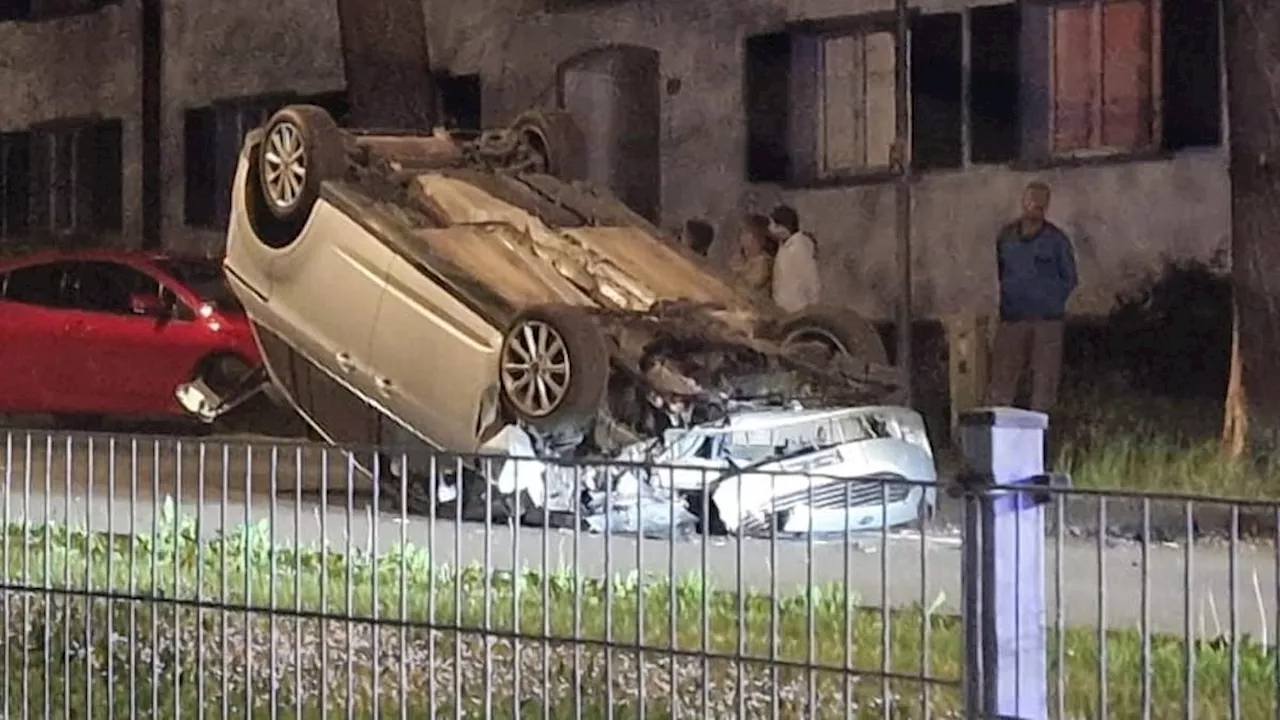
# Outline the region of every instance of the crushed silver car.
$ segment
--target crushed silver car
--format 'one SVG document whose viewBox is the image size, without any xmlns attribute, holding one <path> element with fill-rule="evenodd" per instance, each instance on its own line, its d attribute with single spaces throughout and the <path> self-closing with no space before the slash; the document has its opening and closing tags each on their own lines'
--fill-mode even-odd
<svg viewBox="0 0 1280 720">
<path fill-rule="evenodd" d="M 393 472 L 430 505 L 471 494 L 447 484 L 477 478 L 487 500 L 525 511 L 581 510 L 593 493 L 616 493 L 622 480 L 638 488 L 709 498 L 724 529 L 745 532 L 764 524 L 835 526 L 908 522 L 933 506 L 934 466 L 920 415 L 899 405 L 904 383 L 872 325 L 848 309 L 820 307 L 789 315 L 723 277 L 610 195 L 573 179 L 581 152 L 573 123 L 558 113 L 530 113 L 503 130 L 463 139 L 440 130 L 424 137 L 343 130 L 320 108 L 290 105 L 248 135 L 239 159 L 224 269 L 254 326 L 271 382 L 326 441 L 347 445 L 415 447 Z M 695 483 L 679 473 L 599 471 L 588 483 L 590 492 L 569 491 L 551 463 L 532 474 L 515 461 L 494 472 L 481 472 L 481 454 L 634 463 L 692 463 L 707 468 Z M 208 421 L 233 408 L 252 387 L 222 398 L 198 379 L 177 391 L 184 404 Z M 419 458 L 427 449 L 466 456 L 464 478 L 428 474 Z M 921 480 L 920 492 L 882 494 L 880 478 Z M 392 457 L 368 456 L 364 466 L 391 466 Z M 831 476 L 817 491 L 807 479 L 818 475 Z"/>
</svg>

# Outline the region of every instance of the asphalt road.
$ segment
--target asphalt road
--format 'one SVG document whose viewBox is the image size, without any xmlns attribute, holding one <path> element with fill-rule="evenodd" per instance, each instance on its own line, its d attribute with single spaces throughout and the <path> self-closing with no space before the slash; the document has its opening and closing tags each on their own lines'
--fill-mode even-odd
<svg viewBox="0 0 1280 720">
<path fill-rule="evenodd" d="M 53 520 L 115 533 L 150 532 L 166 497 L 174 498 L 207 536 L 229 527 L 268 520 L 278 541 L 314 545 L 325 539 L 333 546 L 378 551 L 403 541 L 429 550 L 441 566 L 485 563 L 497 570 L 577 571 L 595 577 L 641 574 L 685 577 L 704 569 L 710 585 L 784 594 L 813 583 L 843 582 L 854 589 L 865 605 L 922 603 L 956 611 L 960 597 L 960 545 L 955 535 L 875 534 L 850 543 L 689 538 L 672 542 L 534 528 L 518 529 L 372 511 L 368 483 L 337 450 L 288 440 L 252 445 L 244 438 L 190 440 L 64 435 L 0 431 L 0 465 L 8 488 L 0 512 L 5 522 Z M 1150 603 L 1146 619 L 1153 631 L 1183 633 L 1187 558 L 1191 559 L 1190 582 L 1193 632 L 1210 636 L 1230 632 L 1233 603 L 1239 632 L 1272 639 L 1280 625 L 1277 609 L 1277 554 L 1271 546 L 1240 544 L 1233 565 L 1228 547 L 1221 542 L 1150 544 L 1145 569 L 1142 545 L 1098 539 L 1049 540 L 1046 547 L 1046 594 L 1051 625 L 1058 616 L 1055 596 L 1062 594 L 1062 618 L 1068 625 L 1134 628 L 1142 624 L 1144 583 Z M 318 497 L 322 487 L 342 487 L 348 477 L 356 481 L 355 492 Z"/>
</svg>

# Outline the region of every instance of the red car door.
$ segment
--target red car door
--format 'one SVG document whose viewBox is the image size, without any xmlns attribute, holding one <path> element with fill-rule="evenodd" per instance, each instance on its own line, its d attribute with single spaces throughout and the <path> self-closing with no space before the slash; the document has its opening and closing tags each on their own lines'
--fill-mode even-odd
<svg viewBox="0 0 1280 720">
<path fill-rule="evenodd" d="M 11 269 L 0 276 L 0 413 L 38 413 L 55 412 L 63 395 L 58 384 L 58 367 L 64 347 L 64 283 L 70 264 L 59 262 L 50 262 Z"/>
<path fill-rule="evenodd" d="M 193 311 L 180 303 L 162 286 L 158 278 L 131 265 L 105 261 L 79 262 L 72 274 L 71 289 L 75 309 L 68 312 L 68 333 L 76 347 L 84 354 L 88 372 L 68 381 L 97 398 L 92 412 L 125 416 L 181 413 L 173 394 L 176 386 L 191 379 L 193 370 L 209 350 L 209 332 L 197 322 Z M 143 307 L 135 307 L 135 300 L 145 300 Z"/>
</svg>

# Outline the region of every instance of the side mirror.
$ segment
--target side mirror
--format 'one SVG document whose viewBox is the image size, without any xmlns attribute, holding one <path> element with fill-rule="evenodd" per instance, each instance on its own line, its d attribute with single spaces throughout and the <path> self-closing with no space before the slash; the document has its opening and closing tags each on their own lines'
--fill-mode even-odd
<svg viewBox="0 0 1280 720">
<path fill-rule="evenodd" d="M 157 295 L 151 294 L 135 294 L 130 296 L 130 304 L 131 310 L 134 314 L 155 317 L 167 316 L 169 314 L 167 309 Z"/>
</svg>

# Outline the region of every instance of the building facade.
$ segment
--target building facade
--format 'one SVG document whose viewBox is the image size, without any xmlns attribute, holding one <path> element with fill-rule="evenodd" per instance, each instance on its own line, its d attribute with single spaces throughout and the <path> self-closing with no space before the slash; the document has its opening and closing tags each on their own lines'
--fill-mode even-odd
<svg viewBox="0 0 1280 720">
<path fill-rule="evenodd" d="M 609 184 L 635 208 L 672 228 L 691 218 L 706 218 L 719 228 L 715 253 L 724 260 L 742 214 L 788 201 L 818 240 L 826 299 L 891 318 L 898 296 L 894 152 L 896 51 L 891 0 L 743 0 L 715 5 L 676 0 L 426 0 L 428 39 L 449 123 L 462 126 L 499 125 L 529 106 L 564 107 L 577 117 L 589 144 L 591 179 Z M 907 102 L 911 125 L 913 294 L 916 313 L 932 317 L 995 307 L 994 238 L 1016 212 L 1022 185 L 1040 178 L 1055 188 L 1051 216 L 1076 242 L 1081 284 L 1071 311 L 1098 315 L 1170 259 L 1215 260 L 1229 242 L 1229 206 L 1219 14 L 1216 0 L 1023 0 L 916 0 L 911 17 Z M 24 0 L 0 24 L 0 190 L 5 200 L 0 245 L 50 233 L 77 232 L 137 245 L 142 235 L 141 10 L 139 0 Z M 162 243 L 178 251 L 219 252 L 232 168 L 242 135 L 282 103 L 306 99 L 342 112 L 344 83 L 335 1 L 163 0 L 159 177 Z"/>
</svg>

